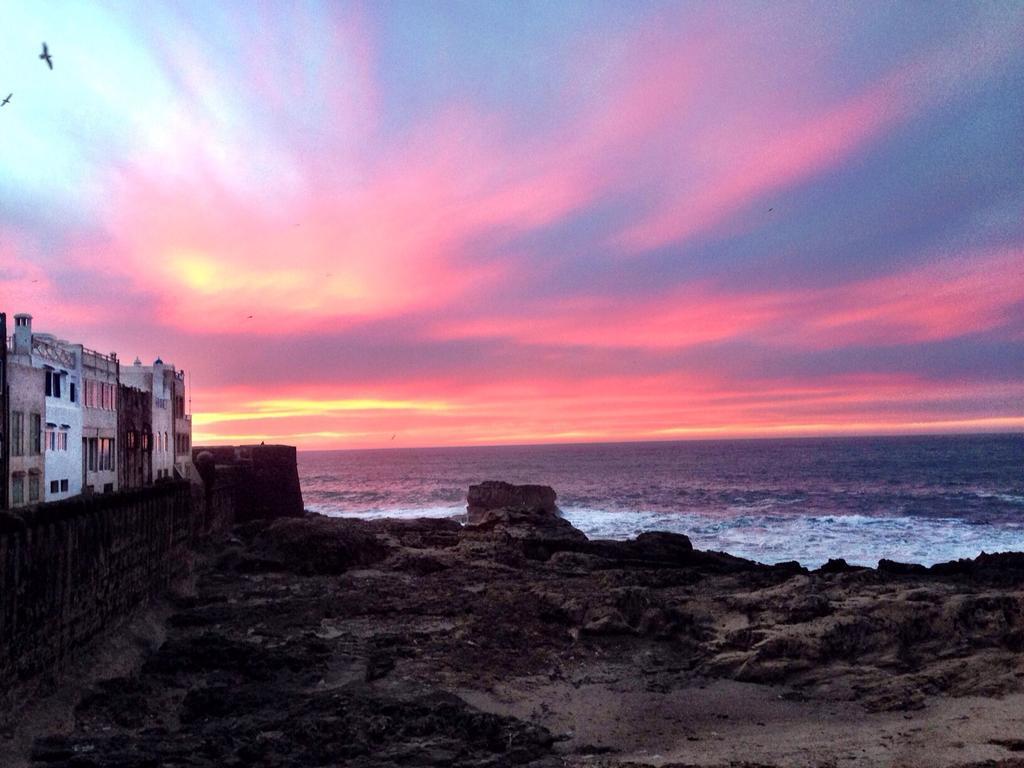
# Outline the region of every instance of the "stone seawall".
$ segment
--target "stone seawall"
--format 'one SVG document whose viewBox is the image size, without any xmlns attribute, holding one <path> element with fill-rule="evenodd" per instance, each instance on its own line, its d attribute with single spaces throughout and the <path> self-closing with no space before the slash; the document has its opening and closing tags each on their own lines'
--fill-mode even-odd
<svg viewBox="0 0 1024 768">
<path fill-rule="evenodd" d="M 297 467 L 297 455 L 295 446 L 279 445 L 245 445 L 241 446 L 206 446 L 193 448 L 193 461 L 202 473 L 202 466 L 207 463 L 215 467 L 215 477 L 230 475 L 235 478 L 235 513 L 237 522 L 284 517 L 302 517 L 304 510 Z"/>
<path fill-rule="evenodd" d="M 101 632 L 190 574 L 192 546 L 199 538 L 225 526 L 230 509 L 208 510 L 201 499 L 193 503 L 191 486 L 183 481 L 117 494 L 82 498 L 42 505 L 19 514 L 0 513 L 0 721 L 30 694 L 57 678 L 76 653 Z M 229 488 L 214 489 L 214 498 L 223 497 Z"/>
<path fill-rule="evenodd" d="M 246 520 L 266 513 L 267 504 L 281 503 L 289 514 L 302 509 L 294 453 L 291 448 L 291 468 L 288 472 L 288 451 L 277 450 L 266 455 L 275 459 L 270 478 L 260 478 L 261 464 L 223 463 L 204 486 L 173 482 L 121 493 L 77 498 L 13 512 L 0 512 L 0 726 L 15 716 L 21 704 L 52 688 L 65 669 L 105 630 L 117 625 L 144 605 L 192 575 L 197 545 L 227 531 L 236 520 Z M 261 496 L 277 483 L 269 501 Z"/>
</svg>

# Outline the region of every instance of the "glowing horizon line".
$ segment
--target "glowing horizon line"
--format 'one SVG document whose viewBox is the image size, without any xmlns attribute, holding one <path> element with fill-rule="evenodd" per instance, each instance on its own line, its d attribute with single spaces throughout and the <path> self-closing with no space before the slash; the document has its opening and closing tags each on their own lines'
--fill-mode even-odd
<svg viewBox="0 0 1024 768">
<path fill-rule="evenodd" d="M 1024 416 L 951 420 L 894 422 L 887 424 L 852 422 L 841 424 L 799 424 L 767 425 L 758 427 L 744 426 L 677 427 L 629 433 L 600 432 L 592 430 L 567 430 L 546 434 L 507 433 L 473 438 L 461 437 L 466 442 L 401 443 L 401 447 L 429 448 L 434 447 L 477 447 L 511 445 L 543 445 L 574 444 L 565 441 L 565 437 L 577 437 L 581 443 L 656 442 L 704 438 L 733 439 L 758 439 L 781 435 L 794 437 L 901 436 L 956 434 L 983 434 L 990 433 L 1013 434 L 1018 430 L 1024 431 Z M 195 445 L 202 440 L 212 443 L 234 440 L 267 440 L 313 438 L 356 438 L 379 434 L 382 439 L 359 444 L 356 448 L 392 446 L 391 440 L 385 437 L 387 430 L 369 432 L 342 432 L 326 431 L 297 433 L 241 435 L 221 435 L 214 433 L 197 433 L 193 436 Z"/>
</svg>

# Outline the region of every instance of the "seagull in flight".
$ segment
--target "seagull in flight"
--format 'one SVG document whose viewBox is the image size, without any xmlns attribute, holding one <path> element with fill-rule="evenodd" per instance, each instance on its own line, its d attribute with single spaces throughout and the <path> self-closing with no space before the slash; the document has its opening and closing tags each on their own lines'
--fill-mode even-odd
<svg viewBox="0 0 1024 768">
<path fill-rule="evenodd" d="M 0 107 L 5 106 L 10 102 L 13 95 L 13 93 L 11 93 L 1 102 L 0 103 Z"/>
<path fill-rule="evenodd" d="M 42 44 L 42 52 L 39 56 L 40 59 L 45 60 L 50 70 L 52 70 L 53 66 L 51 54 L 49 53 L 47 44 L 44 41 Z"/>
</svg>

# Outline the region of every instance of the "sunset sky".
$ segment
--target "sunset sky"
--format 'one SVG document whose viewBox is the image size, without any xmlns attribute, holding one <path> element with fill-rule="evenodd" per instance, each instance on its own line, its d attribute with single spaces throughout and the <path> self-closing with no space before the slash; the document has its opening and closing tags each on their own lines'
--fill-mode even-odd
<svg viewBox="0 0 1024 768">
<path fill-rule="evenodd" d="M 823 434 L 1024 430 L 1024 2 L 886 3 L 396 2 L 359 4 L 260 2 L 0 2 L 0 96 L 14 95 L 0 111 L 0 310 L 34 314 L 34 328 L 150 363 L 158 355 L 190 372 L 196 442 L 268 440 L 324 448 Z M 52 73 L 37 57 L 44 39 L 54 56 Z"/>
</svg>

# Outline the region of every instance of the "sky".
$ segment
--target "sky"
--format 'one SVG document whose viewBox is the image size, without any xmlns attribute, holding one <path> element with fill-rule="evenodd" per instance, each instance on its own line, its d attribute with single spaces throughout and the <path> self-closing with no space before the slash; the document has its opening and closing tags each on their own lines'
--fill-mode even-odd
<svg viewBox="0 0 1024 768">
<path fill-rule="evenodd" d="M 1024 431 L 1024 4 L 1017 2 L 699 3 L 605 2 L 79 2 L 0 0 L 0 97 L 14 93 L 0 112 L 0 311 L 32 313 L 35 328 L 148 363 L 159 356 L 189 373 L 195 443 L 277 441 L 309 449 L 813 435 Z M 53 53 L 53 72 L 37 57 L 44 39 Z"/>
</svg>

